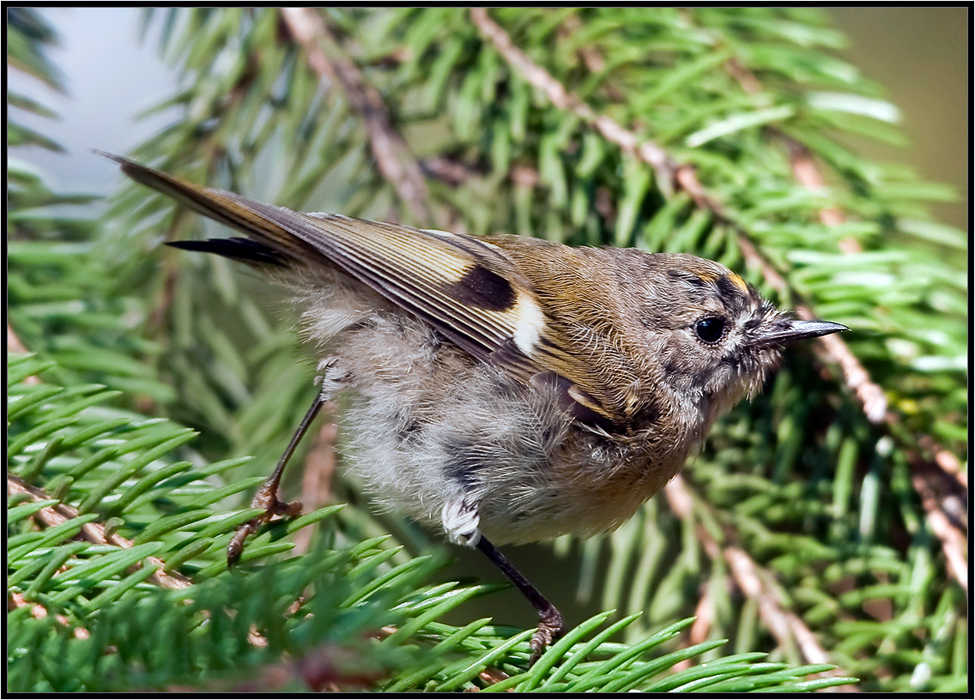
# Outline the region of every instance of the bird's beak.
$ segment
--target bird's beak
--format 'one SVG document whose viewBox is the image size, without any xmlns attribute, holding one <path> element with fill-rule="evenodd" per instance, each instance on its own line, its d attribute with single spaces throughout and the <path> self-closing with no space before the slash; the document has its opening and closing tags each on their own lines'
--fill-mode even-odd
<svg viewBox="0 0 975 700">
<path fill-rule="evenodd" d="M 841 324 L 832 322 L 815 320 L 811 321 L 792 319 L 784 319 L 784 324 L 781 320 L 756 338 L 750 345 L 758 348 L 784 344 L 807 338 L 816 337 L 849 330 L 849 328 Z"/>
</svg>

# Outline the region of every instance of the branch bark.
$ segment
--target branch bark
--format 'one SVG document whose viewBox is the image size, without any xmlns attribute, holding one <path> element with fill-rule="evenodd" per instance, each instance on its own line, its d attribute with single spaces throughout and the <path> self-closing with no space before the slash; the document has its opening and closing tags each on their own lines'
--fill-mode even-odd
<svg viewBox="0 0 975 700">
<path fill-rule="evenodd" d="M 796 644 L 806 662 L 812 664 L 833 663 L 815 635 L 796 614 L 783 608 L 779 592 L 764 582 L 757 565 L 745 551 L 736 546 L 722 547 L 705 527 L 697 522 L 695 529 L 697 537 L 712 560 L 722 558 L 727 562 L 733 578 L 744 594 L 757 602 L 760 618 L 781 646 L 788 646 L 792 641 Z M 693 517 L 694 504 L 688 487 L 682 476 L 678 475 L 664 488 L 670 509 L 680 518 L 685 521 Z M 850 675 L 837 668 L 821 675 L 840 677 Z"/>
<path fill-rule="evenodd" d="M 96 522 L 91 522 L 83 525 L 78 536 L 96 545 L 105 545 L 128 549 L 134 546 L 133 542 L 117 534 L 108 534 L 103 524 Z M 166 563 L 157 557 L 150 556 L 145 559 L 158 568 L 146 581 L 167 589 L 184 589 L 192 586 L 192 580 L 176 572 L 166 572 L 164 568 Z M 54 527 L 79 516 L 77 509 L 63 502 L 42 508 L 32 516 L 47 527 Z M 15 475 L 7 474 L 7 488 L 8 498 L 16 494 L 26 494 L 32 501 L 47 500 L 51 497 L 42 490 L 25 482 Z M 248 642 L 257 647 L 266 647 L 267 641 L 258 630 L 252 628 L 248 635 Z M 87 630 L 76 628 L 76 634 L 87 634 Z M 34 616 L 39 616 L 41 611 L 33 610 Z"/>
<path fill-rule="evenodd" d="M 472 8 L 470 12 L 473 22 L 484 37 L 490 41 L 506 61 L 529 83 L 543 92 L 557 108 L 571 112 L 627 153 L 641 159 L 653 169 L 661 188 L 669 188 L 673 182 L 676 166 L 663 149 L 648 140 L 641 141 L 636 135 L 606 115 L 597 115 L 593 109 L 576 95 L 565 88 L 543 68 L 533 62 L 513 44 L 507 32 L 490 18 L 485 8 Z"/>
<path fill-rule="evenodd" d="M 133 542 L 116 534 L 109 535 L 103 525 L 97 522 L 91 522 L 82 526 L 79 536 L 92 544 L 113 546 L 127 549 L 133 547 Z M 77 509 L 64 503 L 58 503 L 39 510 L 33 517 L 49 528 L 54 527 L 79 516 Z M 189 587 L 191 583 L 187 578 L 177 573 L 168 573 L 164 571 L 165 563 L 162 559 L 150 556 L 146 560 L 158 567 L 157 571 L 147 580 L 167 589 L 177 589 Z M 7 489 L 8 497 L 18 494 L 26 494 L 31 501 L 48 500 L 50 496 L 37 487 L 28 484 L 18 477 L 8 473 L 7 478 Z"/>
<path fill-rule="evenodd" d="M 6 343 L 7 351 L 22 354 L 26 354 L 30 352 L 22 343 L 9 322 L 6 325 L 7 331 L 7 339 Z M 30 385 L 38 384 L 41 381 L 39 377 L 31 375 L 24 379 L 24 383 Z"/>
<path fill-rule="evenodd" d="M 393 127 L 389 112 L 379 91 L 367 81 L 355 64 L 345 56 L 321 16 L 312 8 L 287 8 L 281 8 L 281 15 L 288 30 L 297 42 L 305 49 L 310 67 L 318 74 L 321 80 L 329 80 L 339 85 L 352 108 L 359 114 L 368 132 L 370 147 L 380 173 L 393 187 L 415 222 L 422 224 L 434 223 L 427 205 L 429 194 L 420 166 L 403 138 Z"/>
</svg>

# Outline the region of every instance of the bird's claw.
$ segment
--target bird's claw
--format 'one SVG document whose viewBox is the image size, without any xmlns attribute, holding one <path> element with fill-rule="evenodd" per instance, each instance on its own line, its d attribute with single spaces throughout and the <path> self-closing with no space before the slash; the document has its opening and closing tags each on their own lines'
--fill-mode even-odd
<svg viewBox="0 0 975 700">
<path fill-rule="evenodd" d="M 257 508 L 264 508 L 265 512 L 239 526 L 229 544 L 227 550 L 227 556 L 228 566 L 233 566 L 239 559 L 242 553 L 246 539 L 275 516 L 294 517 L 300 514 L 302 506 L 300 501 L 286 502 L 282 501 L 277 497 L 276 488 L 272 490 L 261 487 L 255 496 L 250 507 Z"/>
<path fill-rule="evenodd" d="M 537 629 L 529 644 L 532 653 L 529 660 L 529 665 L 534 665 L 549 646 L 563 636 L 566 630 L 561 613 L 553 606 L 541 613 Z"/>
</svg>

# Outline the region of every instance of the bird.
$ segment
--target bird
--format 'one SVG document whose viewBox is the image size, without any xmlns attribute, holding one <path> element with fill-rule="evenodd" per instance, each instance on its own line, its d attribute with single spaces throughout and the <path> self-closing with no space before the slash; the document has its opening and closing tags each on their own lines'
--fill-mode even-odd
<svg viewBox="0 0 975 700">
<path fill-rule="evenodd" d="M 800 319 L 777 308 L 725 265 L 689 254 L 653 253 L 631 248 L 574 247 L 510 234 L 475 236 L 329 214 L 300 212 L 200 185 L 105 152 L 127 176 L 244 235 L 167 243 L 175 248 L 218 255 L 247 264 L 287 290 L 301 311 L 300 330 L 318 360 L 320 389 L 279 462 L 253 499 L 263 514 L 240 527 L 228 546 L 228 562 L 237 561 L 248 537 L 275 516 L 296 516 L 302 506 L 280 500 L 280 480 L 289 458 L 325 401 L 342 397 L 343 463 L 381 508 L 395 509 L 459 545 L 480 549 L 525 596 L 540 615 L 530 646 L 532 662 L 566 630 L 561 612 L 517 570 L 497 547 L 548 540 L 566 534 L 586 537 L 614 531 L 669 482 L 700 447 L 717 419 L 742 399 L 756 394 L 790 342 L 849 330 L 836 322 Z"/>
</svg>

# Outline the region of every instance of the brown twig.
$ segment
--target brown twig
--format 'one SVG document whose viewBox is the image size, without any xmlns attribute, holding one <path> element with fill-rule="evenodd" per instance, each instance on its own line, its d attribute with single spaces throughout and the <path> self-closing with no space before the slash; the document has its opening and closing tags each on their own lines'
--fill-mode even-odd
<svg viewBox="0 0 975 700">
<path fill-rule="evenodd" d="M 712 591 L 708 587 L 701 596 L 695 611 L 695 621 L 692 626 L 689 633 L 690 645 L 696 645 L 705 642 L 713 624 L 715 611 Z"/>
<path fill-rule="evenodd" d="M 757 602 L 760 617 L 781 646 L 786 647 L 794 641 L 807 663 L 832 663 L 815 635 L 797 615 L 783 608 L 780 595 L 776 589 L 765 582 L 759 572 L 759 568 L 746 552 L 737 546 L 722 547 L 704 526 L 697 522 L 695 529 L 697 537 L 712 560 L 722 558 L 727 562 L 733 578 L 744 594 Z M 664 489 L 671 510 L 684 521 L 693 517 L 693 499 L 682 476 L 678 475 Z M 844 676 L 849 675 L 838 668 L 824 674 L 831 676 Z"/>
<path fill-rule="evenodd" d="M 22 354 L 26 354 L 30 351 L 23 345 L 8 321 L 7 326 L 7 351 Z M 24 383 L 30 385 L 38 384 L 41 381 L 39 377 L 32 375 L 24 379 Z"/>
<path fill-rule="evenodd" d="M 918 440 L 918 444 L 922 449 L 931 453 L 934 461 L 941 470 L 952 477 L 967 491 L 968 485 L 967 472 L 962 470 L 960 460 L 952 453 L 938 445 L 934 439 L 927 435 L 922 435 Z"/>
<path fill-rule="evenodd" d="M 425 159 L 420 162 L 420 168 L 425 175 L 435 178 L 452 188 L 456 188 L 471 178 L 482 174 L 475 167 L 458 160 L 441 155 L 437 155 Z"/>
<path fill-rule="evenodd" d="M 127 549 L 134 546 L 133 542 L 116 534 L 109 535 L 103 525 L 97 522 L 83 524 L 79 536 L 93 544 L 114 546 Z M 78 509 L 63 503 L 58 503 L 42 508 L 32 516 L 46 527 L 54 527 L 79 516 Z M 147 580 L 167 589 L 176 589 L 185 588 L 191 585 L 190 580 L 177 573 L 166 573 L 163 569 L 166 562 L 156 557 L 148 556 L 146 560 L 158 567 L 156 572 Z M 15 475 L 7 473 L 7 495 L 26 494 L 31 501 L 49 500 L 50 496 L 40 489 L 25 482 Z"/>
<path fill-rule="evenodd" d="M 7 350 L 16 353 L 25 354 L 29 352 L 19 339 L 8 321 L 6 328 L 7 328 Z"/>
<path fill-rule="evenodd" d="M 309 64 L 322 80 L 329 79 L 339 85 L 349 103 L 360 115 L 369 135 L 370 146 L 380 172 L 393 187 L 413 218 L 419 223 L 433 223 L 427 204 L 429 193 L 419 165 L 402 136 L 393 128 L 389 112 L 379 91 L 367 81 L 356 65 L 345 57 L 321 16 L 312 8 L 281 8 L 281 15 L 291 35 L 305 50 Z"/>
<path fill-rule="evenodd" d="M 489 685 L 493 685 L 509 678 L 508 674 L 499 669 L 493 668 L 486 668 L 479 673 L 478 675 L 480 679 Z M 514 688 L 509 688 L 507 692 L 513 692 Z"/>
<path fill-rule="evenodd" d="M 588 44 L 584 44 L 576 50 L 588 71 L 593 74 L 602 74 L 606 69 L 606 62 L 598 50 Z M 566 38 L 571 37 L 572 32 L 582 29 L 583 25 L 577 14 L 572 14 L 566 17 L 560 30 L 560 38 Z M 616 86 L 609 82 L 603 82 L 600 86 L 611 99 L 618 102 L 624 102 L 625 96 Z"/>
<path fill-rule="evenodd" d="M 911 479 L 914 487 L 921 499 L 923 507 L 927 515 L 927 521 L 932 531 L 941 542 L 948 569 L 967 594 L 968 590 L 968 562 L 965 555 L 967 548 L 967 539 L 942 508 L 942 499 L 938 497 L 931 476 L 926 473 L 929 468 L 927 465 L 915 463 L 911 470 Z"/>
<path fill-rule="evenodd" d="M 823 191 L 826 187 L 825 179 L 817 166 L 809 149 L 803 144 L 775 129 L 772 133 L 785 144 L 789 154 L 790 165 L 795 179 L 807 189 L 813 192 Z M 835 227 L 845 222 L 845 217 L 840 209 L 835 206 L 828 206 L 820 210 L 818 215 L 821 223 L 829 227 Z M 862 252 L 862 247 L 857 240 L 850 236 L 841 240 L 838 245 L 842 252 L 850 254 Z"/>
<path fill-rule="evenodd" d="M 22 593 L 8 590 L 8 611 L 15 608 L 30 607 L 31 615 L 36 619 L 41 619 L 45 618 L 49 615 L 49 611 L 41 604 L 27 600 Z M 70 628 L 75 638 L 80 639 L 89 639 L 90 633 L 86 628 L 79 626 L 72 626 L 67 617 L 59 613 L 53 616 L 57 621 L 65 627 Z"/>
<path fill-rule="evenodd" d="M 148 332 L 154 334 L 159 332 L 162 328 L 167 315 L 174 302 L 180 269 L 175 255 L 167 255 L 163 261 L 164 273 L 164 279 L 160 296 L 158 300 L 149 311 L 147 315 L 147 322 Z M 178 220 L 184 210 L 179 209 L 170 228 L 170 232 L 176 229 Z M 172 240 L 171 234 L 167 239 Z"/>
<path fill-rule="evenodd" d="M 569 91 L 543 68 L 536 64 L 514 45 L 506 31 L 490 19 L 485 8 L 472 8 L 470 12 L 473 22 L 484 37 L 489 40 L 502 56 L 527 82 L 543 92 L 556 107 L 574 114 L 625 152 L 644 161 L 654 170 L 660 186 L 666 193 L 674 179 L 675 164 L 660 147 L 648 140 L 641 141 L 637 136 L 606 115 L 597 115 L 594 110 L 576 95 Z"/>
<path fill-rule="evenodd" d="M 706 587 L 700 597 L 694 613 L 695 620 L 689 631 L 688 638 L 688 646 L 694 646 L 706 641 L 713 625 L 715 612 L 712 592 L 710 587 Z M 672 673 L 676 674 L 690 667 L 694 663 L 690 657 L 677 663 L 672 669 Z"/>
<path fill-rule="evenodd" d="M 335 446 L 338 435 L 338 426 L 331 421 L 323 425 L 317 434 L 313 445 L 305 459 L 301 482 L 301 502 L 306 509 L 314 510 L 330 502 L 332 478 L 336 467 L 336 453 Z M 310 544 L 313 528 L 303 528 L 293 535 L 294 548 L 293 553 L 297 555 L 307 552 Z M 326 404 L 326 411 L 334 415 L 335 407 L 331 404 Z"/>
</svg>

